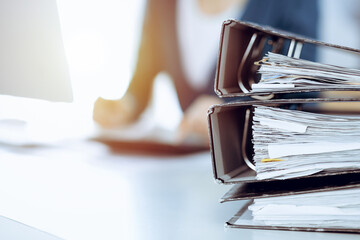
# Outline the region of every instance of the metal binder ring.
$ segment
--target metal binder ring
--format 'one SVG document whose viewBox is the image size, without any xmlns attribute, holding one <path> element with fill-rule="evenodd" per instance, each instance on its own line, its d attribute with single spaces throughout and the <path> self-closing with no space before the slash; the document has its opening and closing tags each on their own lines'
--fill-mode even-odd
<svg viewBox="0 0 360 240">
<path fill-rule="evenodd" d="M 249 56 L 252 51 L 252 50 L 255 45 L 255 43 L 258 37 L 258 34 L 256 33 L 254 33 L 251 38 L 249 42 L 248 46 L 244 54 L 239 67 L 238 70 L 238 83 L 240 88 L 244 93 L 248 93 L 250 92 L 244 85 L 242 81 L 241 74 L 245 64 Z"/>
<path fill-rule="evenodd" d="M 250 116 L 250 109 L 247 109 L 245 115 L 245 121 L 243 135 L 241 147 L 241 152 L 243 159 L 248 167 L 253 170 L 256 171 L 256 167 L 255 166 L 249 159 L 246 153 L 247 134 L 248 132 Z"/>
<path fill-rule="evenodd" d="M 250 96 L 254 99 L 261 100 L 269 100 L 273 98 L 274 98 L 274 94 L 272 93 L 273 94 L 265 95 L 258 95 Z"/>
</svg>

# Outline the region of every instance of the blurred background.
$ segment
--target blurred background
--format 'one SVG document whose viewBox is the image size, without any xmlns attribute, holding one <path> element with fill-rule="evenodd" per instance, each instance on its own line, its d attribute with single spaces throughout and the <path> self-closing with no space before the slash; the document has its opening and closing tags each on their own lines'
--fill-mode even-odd
<svg viewBox="0 0 360 240">
<path fill-rule="evenodd" d="M 70 103 L 54 103 L 45 101 L 0 95 L 0 119 L 20 119 L 29 122 L 32 128 L 28 131 L 36 133 L 36 138 L 49 140 L 66 136 L 85 136 L 90 135 L 95 125 L 92 119 L 93 104 L 96 98 L 100 96 L 109 99 L 118 99 L 124 94 L 134 71 L 146 0 L 119 1 L 113 0 L 57 0 L 65 49 L 69 67 L 74 97 L 74 101 Z M 356 48 L 360 48 L 359 14 L 360 14 L 359 2 L 355 0 L 320 0 L 321 25 L 320 40 Z M 154 94 L 155 119 L 166 128 L 174 128 L 180 121 L 182 114 L 177 102 L 177 99 L 166 74 L 159 74 L 155 91 L 161 91 L 163 94 Z M 342 56 L 338 53 L 325 51 L 320 51 L 319 57 L 326 62 L 333 63 L 340 61 L 349 63 L 349 66 L 358 68 L 360 64 L 360 58 L 356 57 Z M 215 31 L 220 32 L 221 22 Z M 173 114 L 162 114 L 169 111 Z"/>
<path fill-rule="evenodd" d="M 92 110 L 95 99 L 100 96 L 109 99 L 120 98 L 126 90 L 134 70 L 142 25 L 145 0 L 124 1 L 108 0 L 101 1 L 93 0 L 86 1 L 82 0 L 58 0 L 57 2 L 64 45 L 70 73 L 74 99 L 72 103 L 57 103 L 33 99 L 0 95 L 0 119 L 19 119 L 28 123 L 28 132 L 31 140 L 47 141 L 56 140 L 65 137 L 80 137 L 91 135 L 94 125 L 92 118 Z M 180 110 L 176 108 L 176 98 L 170 88 L 170 96 L 173 96 L 174 101 L 166 101 L 165 104 L 172 104 L 175 108 L 175 115 L 170 115 L 176 119 L 180 119 Z M 155 117 L 171 128 L 177 121 L 163 121 L 156 113 Z M 167 84 L 160 84 L 161 86 L 167 88 Z M 157 109 L 166 109 L 165 105 Z M 165 102 L 158 100 L 158 105 Z M 167 76 L 163 75 L 160 79 Z"/>
<path fill-rule="evenodd" d="M 33 143 L 37 141 L 44 143 L 70 138 L 86 138 L 93 136 L 96 125 L 92 119 L 93 104 L 99 96 L 108 99 L 118 99 L 123 96 L 134 72 L 143 20 L 146 0 L 121 1 L 117 0 L 57 0 L 63 40 L 69 68 L 74 100 L 70 103 L 64 103 L 0 95 L 0 142 L 5 142 L 0 160 L 1 179 L 2 213 L 8 218 L 13 213 L 4 211 L 13 206 L 14 213 L 23 214 L 23 209 L 29 210 L 29 216 L 36 217 L 41 221 L 57 227 L 64 232 L 87 234 L 95 239 L 105 232 L 110 235 L 109 229 L 125 235 L 124 239 L 135 233 L 138 239 L 146 239 L 148 233 L 155 232 L 154 239 L 169 235 L 168 239 L 172 239 L 174 230 L 186 239 L 196 232 L 196 239 L 203 238 L 203 232 L 213 235 L 211 229 L 218 229 L 218 234 L 223 235 L 223 218 L 228 219 L 239 207 L 234 205 L 219 206 L 218 199 L 226 191 L 224 187 L 213 183 L 209 153 L 171 158 L 155 156 L 107 156 L 107 150 L 98 145 L 76 145 L 70 140 L 60 152 L 55 148 L 23 148 L 12 148 L 11 143 Z M 358 0 L 320 0 L 321 24 L 320 40 L 360 49 L 360 9 Z M 152 107 L 155 121 L 167 129 L 174 129 L 181 119 L 182 115 L 176 95 L 168 75 L 161 73 L 156 77 L 155 92 Z M 320 60 L 334 64 L 338 62 L 346 63 L 351 67 L 360 68 L 360 58 L 345 56 L 337 52 L 322 50 L 319 54 Z M 262 239 L 266 238 L 278 239 L 277 233 L 259 232 L 245 232 L 236 231 L 233 236 L 244 236 L 248 239 Z M 10 122 L 16 125 L 14 129 L 26 125 L 27 136 L 8 127 Z M 88 215 L 89 209 L 96 210 L 94 215 Z M 163 222 L 170 224 L 172 228 L 164 228 Z M 217 30 L 219 36 L 222 22 L 219 23 Z M 208 224 L 204 219 L 208 219 L 213 225 Z M 220 239 L 216 234 L 210 237 Z M 192 230 L 187 232 L 180 227 Z M 30 159 L 25 156 L 36 155 Z M 64 205 L 69 212 L 63 211 Z M 323 239 L 322 235 L 317 235 L 319 239 Z M 14 182 L 8 185 L 9 179 Z M 16 189 L 23 189 L 27 190 L 23 192 Z M 29 205 L 23 203 L 24 198 Z M 78 223 L 85 219 L 84 224 Z M 332 235 L 332 240 L 338 235 Z"/>
</svg>

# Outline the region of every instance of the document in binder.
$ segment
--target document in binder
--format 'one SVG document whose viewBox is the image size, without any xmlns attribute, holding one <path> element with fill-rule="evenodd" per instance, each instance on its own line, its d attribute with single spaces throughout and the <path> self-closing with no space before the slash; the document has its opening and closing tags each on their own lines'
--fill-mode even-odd
<svg viewBox="0 0 360 240">
<path fill-rule="evenodd" d="M 224 22 L 220 39 L 220 47 L 215 84 L 215 91 L 219 97 L 232 100 L 222 104 L 211 106 L 208 112 L 210 143 L 214 177 L 218 183 L 234 185 L 220 201 L 224 202 L 248 199 L 248 203 L 231 219 L 225 225 L 229 227 L 242 228 L 360 233 L 360 203 L 357 199 L 360 193 L 360 107 L 352 108 L 350 112 L 347 106 L 359 106 L 360 98 L 354 97 L 331 98 L 316 94 L 305 97 L 301 94 L 309 92 L 352 91 L 360 91 L 360 70 L 347 68 L 341 65 L 335 66 L 301 59 L 301 48 L 310 44 L 352 54 L 359 55 L 360 50 L 318 41 L 250 23 L 229 20 Z M 336 103 L 337 109 L 329 107 L 332 103 Z M 323 104 L 329 104 L 327 109 L 322 108 Z"/>
<path fill-rule="evenodd" d="M 237 214 L 226 223 L 227 227 L 238 228 L 273 229 L 284 230 L 318 231 L 337 232 L 346 232 L 359 233 L 360 209 L 360 203 L 357 197 L 360 192 L 360 180 L 357 173 L 350 173 L 341 175 L 329 175 L 315 180 L 311 178 L 289 179 L 285 181 L 260 181 L 253 183 L 248 183 L 236 184 L 221 198 L 221 202 L 237 201 L 247 199 L 247 203 L 243 206 Z"/>
<path fill-rule="evenodd" d="M 358 130 L 359 116 L 334 116 L 331 108 L 325 113 L 318 114 L 310 112 L 322 111 L 320 105 L 331 103 L 337 103 L 336 115 L 356 100 L 360 102 L 360 98 L 324 98 L 320 95 L 311 95 L 313 99 L 299 99 L 303 93 L 311 92 L 348 91 L 360 91 L 360 69 L 345 68 L 340 62 L 338 66 L 301 59 L 301 49 L 310 45 L 327 48 L 359 56 L 360 50 L 319 41 L 251 23 L 228 20 L 223 23 L 215 84 L 215 91 L 219 97 L 234 100 L 227 103 L 211 107 L 208 113 L 210 138 L 215 178 L 222 183 L 248 182 L 264 179 L 268 180 L 320 176 L 327 174 L 339 174 L 350 171 L 360 171 L 359 164 L 356 158 L 360 152 L 360 142 Z M 286 110 L 287 109 L 303 109 L 302 111 Z M 286 94 L 287 99 L 280 99 Z M 242 98 L 246 96 L 254 99 Z"/>
<path fill-rule="evenodd" d="M 321 231 L 338 232 L 359 232 L 360 218 L 360 202 L 358 197 L 360 193 L 360 187 L 316 192 L 274 197 L 257 198 L 250 202 L 232 219 L 227 223 L 229 227 L 255 228 L 268 229 L 291 230 Z"/>
<path fill-rule="evenodd" d="M 216 76 L 215 77 L 215 91 L 219 97 L 240 97 L 247 96 L 256 97 L 259 99 L 269 99 L 274 97 L 274 94 L 285 93 L 317 92 L 322 91 L 336 91 L 343 90 L 348 91 L 359 90 L 359 70 L 346 68 L 349 67 L 345 62 L 339 62 L 334 66 L 327 64 L 326 59 L 322 59 L 322 62 L 312 62 L 302 59 L 302 49 L 310 48 L 314 51 L 320 49 L 336 52 L 340 52 L 350 58 L 359 56 L 360 50 L 344 46 L 319 41 L 279 30 L 269 27 L 247 22 L 241 22 L 233 20 L 227 20 L 223 24 L 220 40 L 220 45 Z M 259 79 L 259 65 L 261 66 L 260 72 L 264 76 Z M 291 74 L 286 74 L 291 71 Z"/>
<path fill-rule="evenodd" d="M 331 65 L 290 57 L 283 55 L 270 52 L 260 61 L 254 63 L 259 66 L 258 72 L 261 76 L 260 82 L 252 84 L 252 91 L 266 90 L 269 91 L 275 91 L 280 88 L 283 89 L 294 89 L 314 87 L 319 89 L 324 88 L 342 88 L 346 87 L 355 89 L 359 87 L 360 83 L 360 70 Z"/>
<path fill-rule="evenodd" d="M 255 106 L 254 108 L 252 141 L 254 146 L 254 160 L 256 169 L 257 179 L 264 179 L 275 178 L 284 179 L 309 175 L 323 171 L 335 171 L 360 169 L 360 163 L 359 159 L 360 151 L 360 116 L 321 114 L 302 111 L 263 106 Z"/>
</svg>

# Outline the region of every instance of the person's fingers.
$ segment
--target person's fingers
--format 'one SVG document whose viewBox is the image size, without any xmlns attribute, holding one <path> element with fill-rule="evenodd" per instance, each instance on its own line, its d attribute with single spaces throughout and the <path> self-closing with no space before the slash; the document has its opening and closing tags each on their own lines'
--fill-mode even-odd
<svg viewBox="0 0 360 240">
<path fill-rule="evenodd" d="M 134 109 L 134 105 L 130 100 L 129 98 L 123 98 L 119 100 L 107 100 L 100 97 L 95 101 L 93 111 L 93 117 L 94 121 L 98 123 L 101 126 L 107 128 L 112 128 L 122 126 L 129 124 L 133 122 L 135 118 L 135 114 L 136 110 Z"/>
<path fill-rule="evenodd" d="M 179 126 L 178 133 L 178 141 L 183 142 L 196 142 L 202 144 L 208 144 L 208 135 L 207 128 L 206 117 L 200 117 L 200 118 L 193 115 L 191 116 L 187 115 L 189 116 L 184 115 L 184 117 L 182 121 Z"/>
<path fill-rule="evenodd" d="M 202 96 L 197 99 L 194 102 L 185 112 L 182 121 L 179 126 L 178 133 L 178 137 L 179 141 L 185 141 L 190 138 L 194 139 L 195 137 L 199 141 L 205 144 L 209 144 L 208 128 L 207 115 L 207 111 L 210 106 L 214 104 L 218 104 L 223 102 L 217 98 L 213 96 Z"/>
</svg>

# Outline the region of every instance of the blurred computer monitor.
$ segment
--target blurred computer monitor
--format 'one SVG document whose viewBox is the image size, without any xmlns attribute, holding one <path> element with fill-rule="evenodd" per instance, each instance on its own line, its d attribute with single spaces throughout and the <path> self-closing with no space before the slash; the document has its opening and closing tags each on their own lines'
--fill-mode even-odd
<svg viewBox="0 0 360 240">
<path fill-rule="evenodd" d="M 72 100 L 72 93 L 69 74 L 62 38 L 56 0 L 0 0 L 0 94 L 42 99 L 53 101 L 63 101 L 67 102 Z"/>
</svg>

